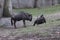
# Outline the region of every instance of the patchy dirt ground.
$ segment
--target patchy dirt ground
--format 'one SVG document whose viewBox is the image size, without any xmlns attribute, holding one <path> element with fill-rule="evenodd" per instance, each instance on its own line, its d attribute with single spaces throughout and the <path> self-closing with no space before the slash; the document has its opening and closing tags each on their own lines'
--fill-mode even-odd
<svg viewBox="0 0 60 40">
<path fill-rule="evenodd" d="M 46 14 L 45 16 L 47 20 L 47 22 L 48 23 L 39 25 L 33 26 L 32 27 L 34 20 L 38 17 L 33 17 L 33 21 L 32 22 L 26 21 L 26 23 L 27 27 L 25 28 L 24 29 L 22 21 L 20 21 L 16 23 L 17 29 L 14 29 L 14 26 L 11 26 L 10 19 L 11 18 L 2 18 L 0 23 L 2 26 L 0 28 L 0 40 L 60 40 L 60 12 L 58 13 L 48 15 L 50 14 Z"/>
</svg>

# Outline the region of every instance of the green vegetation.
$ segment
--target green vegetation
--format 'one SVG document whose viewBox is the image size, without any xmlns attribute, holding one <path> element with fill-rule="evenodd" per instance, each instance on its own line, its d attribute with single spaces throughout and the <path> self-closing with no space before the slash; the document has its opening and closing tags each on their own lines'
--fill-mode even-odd
<svg viewBox="0 0 60 40">
<path fill-rule="evenodd" d="M 38 34 L 39 33 L 41 35 L 47 35 L 51 33 L 51 32 L 45 30 L 51 30 L 51 28 L 56 27 L 58 27 L 56 26 L 60 24 L 60 21 L 56 21 L 52 22 L 51 21 L 45 24 L 38 25 L 34 26 L 27 26 L 26 28 L 22 28 L 18 29 L 12 33 L 16 35 L 18 34 L 22 34 L 20 35 L 28 34 L 26 35 L 30 34 L 28 35 L 33 34 Z"/>
<path fill-rule="evenodd" d="M 18 12 L 23 11 L 28 12 L 34 15 L 45 14 L 49 14 L 53 13 L 58 12 L 60 11 L 60 5 L 56 5 L 58 6 L 52 6 L 44 8 L 35 8 L 31 9 L 33 8 L 29 9 L 24 8 L 26 9 L 14 9 L 15 12 Z"/>
</svg>

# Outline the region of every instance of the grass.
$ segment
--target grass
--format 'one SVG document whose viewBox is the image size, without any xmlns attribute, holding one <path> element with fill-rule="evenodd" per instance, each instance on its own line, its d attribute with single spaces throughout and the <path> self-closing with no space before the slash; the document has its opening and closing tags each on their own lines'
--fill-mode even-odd
<svg viewBox="0 0 60 40">
<path fill-rule="evenodd" d="M 25 28 L 20 28 L 13 32 L 13 34 L 18 35 L 18 34 L 22 35 L 27 34 L 38 34 L 39 33 L 41 35 L 47 35 L 51 33 L 51 32 L 46 31 L 47 29 L 51 29 L 51 28 L 55 27 L 60 24 L 60 21 L 56 21 L 52 22 L 50 21 L 49 23 L 43 24 L 36 26 L 38 25 L 34 26 L 29 26 L 28 28 L 28 26 Z"/>
<path fill-rule="evenodd" d="M 27 9 L 29 8 L 21 9 L 14 9 L 15 12 L 18 12 L 23 11 L 31 13 L 33 15 L 45 14 L 53 14 L 51 13 L 59 12 L 60 10 L 60 5 L 55 5 L 57 6 L 52 6 L 44 8 L 35 8 L 31 9 L 33 8 Z"/>
<path fill-rule="evenodd" d="M 51 33 L 45 30 L 55 27 L 57 27 L 57 25 L 60 25 L 60 21 L 57 21 L 53 18 L 46 21 L 48 22 L 46 24 L 42 24 L 37 26 L 38 25 L 34 26 L 28 26 L 26 28 L 22 28 L 14 29 L 15 30 L 11 29 L 13 31 L 11 33 L 16 36 L 16 35 L 20 36 L 24 34 L 30 34 L 30 33 L 34 34 L 38 33 L 37 34 L 39 33 L 43 35 L 46 35 Z M 28 12 L 35 16 L 35 15 L 44 14 L 48 14 L 46 15 L 51 14 L 57 12 L 59 12 L 60 10 L 60 5 L 56 5 L 58 6 L 53 6 L 45 8 L 39 8 L 27 9 L 14 9 L 15 12 L 18 12 L 23 11 Z M 54 19 L 53 23 L 52 20 L 52 19 Z M 27 26 L 28 24 L 29 24 L 28 22 Z M 8 31 L 10 31 L 9 29 Z"/>
</svg>

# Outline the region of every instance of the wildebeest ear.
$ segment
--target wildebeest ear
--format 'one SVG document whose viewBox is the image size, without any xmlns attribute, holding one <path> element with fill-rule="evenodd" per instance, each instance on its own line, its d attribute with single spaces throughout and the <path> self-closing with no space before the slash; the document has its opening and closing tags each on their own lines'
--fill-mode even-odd
<svg viewBox="0 0 60 40">
<path fill-rule="evenodd" d="M 43 17 L 43 13 L 42 15 L 39 17 Z"/>
</svg>

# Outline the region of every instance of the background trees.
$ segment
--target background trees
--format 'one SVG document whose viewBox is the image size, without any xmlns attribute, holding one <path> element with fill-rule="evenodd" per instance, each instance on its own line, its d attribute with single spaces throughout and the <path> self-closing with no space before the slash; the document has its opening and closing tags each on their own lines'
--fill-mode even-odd
<svg viewBox="0 0 60 40">
<path fill-rule="evenodd" d="M 3 12 L 3 16 L 6 17 L 7 17 L 11 16 L 12 10 L 12 5 L 11 0 L 4 0 Z"/>
</svg>

